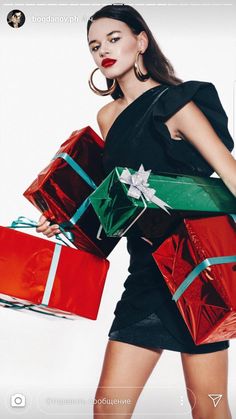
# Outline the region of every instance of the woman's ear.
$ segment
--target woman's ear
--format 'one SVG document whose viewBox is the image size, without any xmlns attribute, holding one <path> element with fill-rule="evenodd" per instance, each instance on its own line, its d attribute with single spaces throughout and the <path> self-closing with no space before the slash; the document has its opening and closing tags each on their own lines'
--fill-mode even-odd
<svg viewBox="0 0 236 419">
<path fill-rule="evenodd" d="M 138 34 L 138 47 L 141 52 L 144 53 L 148 46 L 148 39 L 147 35 L 145 31 L 143 31 Z"/>
</svg>

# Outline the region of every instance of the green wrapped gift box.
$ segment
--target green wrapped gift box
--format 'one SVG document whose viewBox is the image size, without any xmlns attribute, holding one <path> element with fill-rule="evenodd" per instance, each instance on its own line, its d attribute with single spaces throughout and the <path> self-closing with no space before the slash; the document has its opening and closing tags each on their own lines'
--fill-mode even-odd
<svg viewBox="0 0 236 419">
<path fill-rule="evenodd" d="M 116 167 L 90 196 L 91 202 L 107 235 L 119 237 L 128 234 L 138 235 L 142 234 L 149 238 L 161 236 L 168 233 L 168 229 L 179 223 L 183 217 L 217 215 L 215 214 L 236 213 L 236 199 L 226 187 L 220 178 L 206 178 L 195 176 L 172 174 L 152 174 L 151 171 L 145 171 L 142 164 L 138 171 L 120 167 Z"/>
</svg>

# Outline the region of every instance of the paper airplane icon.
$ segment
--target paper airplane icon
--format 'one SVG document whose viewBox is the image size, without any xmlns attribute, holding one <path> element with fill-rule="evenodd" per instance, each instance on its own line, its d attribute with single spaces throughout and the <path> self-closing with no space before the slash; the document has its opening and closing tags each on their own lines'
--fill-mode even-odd
<svg viewBox="0 0 236 419">
<path fill-rule="evenodd" d="M 212 400 L 215 408 L 217 406 L 221 399 L 223 395 L 221 394 L 208 394 L 208 395 Z"/>
</svg>

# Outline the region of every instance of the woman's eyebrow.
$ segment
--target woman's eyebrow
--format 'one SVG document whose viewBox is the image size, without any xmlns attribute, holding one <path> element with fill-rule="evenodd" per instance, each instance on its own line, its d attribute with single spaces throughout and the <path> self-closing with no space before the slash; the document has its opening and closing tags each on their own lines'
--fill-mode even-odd
<svg viewBox="0 0 236 419">
<path fill-rule="evenodd" d="M 119 30 L 116 30 L 112 31 L 105 35 L 108 36 L 109 36 L 113 34 L 118 32 L 121 33 L 121 31 Z M 99 42 L 96 40 L 91 40 L 89 43 L 89 47 L 90 45 L 91 44 L 95 42 Z"/>
</svg>

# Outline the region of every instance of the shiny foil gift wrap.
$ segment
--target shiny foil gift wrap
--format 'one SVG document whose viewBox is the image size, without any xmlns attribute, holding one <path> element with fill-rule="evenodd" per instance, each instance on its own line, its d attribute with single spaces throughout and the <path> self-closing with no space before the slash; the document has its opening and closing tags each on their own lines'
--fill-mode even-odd
<svg viewBox="0 0 236 419">
<path fill-rule="evenodd" d="M 0 305 L 17 309 L 28 309 L 46 314 L 52 314 L 62 317 L 80 316 L 95 320 L 97 316 L 107 273 L 109 266 L 108 261 L 90 253 L 72 248 L 5 227 L 0 227 Z"/>
<path fill-rule="evenodd" d="M 102 154 L 104 143 L 102 139 L 88 126 L 79 131 L 62 144 L 60 148 L 48 166 L 40 172 L 37 178 L 27 189 L 23 195 L 34 205 L 50 220 L 61 225 L 63 229 L 62 232 L 70 232 L 69 238 L 77 248 L 105 257 L 110 253 L 117 243 L 119 239 L 109 238 L 104 233 L 97 239 L 97 234 L 100 223 L 88 199 L 87 198 L 96 187 L 101 183 L 105 176 L 104 175 L 102 165 Z"/>
<path fill-rule="evenodd" d="M 115 168 L 94 192 L 90 195 L 90 200 L 96 212 L 107 235 L 119 237 L 126 234 L 142 234 L 146 237 L 154 238 L 165 234 L 182 220 L 183 216 L 202 215 L 220 213 L 230 213 L 236 211 L 236 199 L 228 190 L 220 179 L 214 178 L 205 178 L 194 176 L 183 176 L 175 174 L 152 175 L 150 170 L 145 171 L 142 165 L 137 173 L 131 169 L 119 167 Z"/>
<path fill-rule="evenodd" d="M 236 224 L 231 216 L 222 216 L 194 219 L 184 219 L 182 225 L 177 228 L 175 233 L 165 240 L 153 254 L 155 260 L 177 305 L 196 345 L 226 340 L 236 337 Z"/>
</svg>

